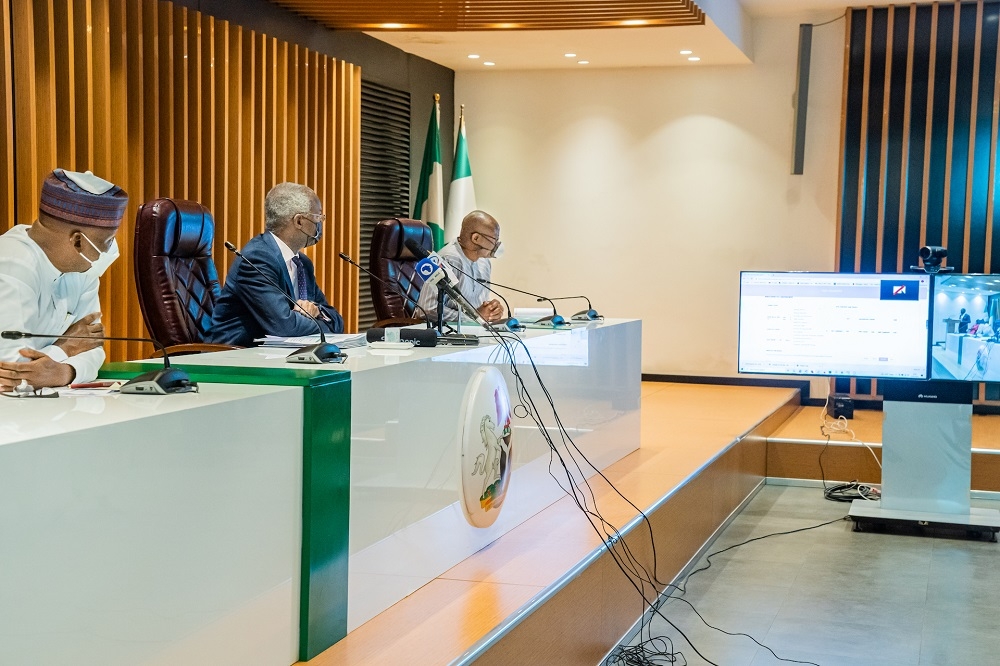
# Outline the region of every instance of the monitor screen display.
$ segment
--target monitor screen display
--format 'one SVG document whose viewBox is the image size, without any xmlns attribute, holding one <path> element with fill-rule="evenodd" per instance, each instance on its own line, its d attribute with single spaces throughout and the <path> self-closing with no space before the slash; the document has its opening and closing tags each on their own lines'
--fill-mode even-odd
<svg viewBox="0 0 1000 666">
<path fill-rule="evenodd" d="M 929 362 L 930 275 L 906 275 L 762 272 L 742 272 L 741 276 L 738 366 L 739 372 L 752 373 L 927 379 Z"/>
<path fill-rule="evenodd" d="M 931 379 L 974 381 L 1000 381 L 1000 351 L 997 347 L 1000 340 L 997 328 L 1000 311 L 1000 275 L 968 275 L 938 274 L 934 278 L 932 320 Z"/>
</svg>

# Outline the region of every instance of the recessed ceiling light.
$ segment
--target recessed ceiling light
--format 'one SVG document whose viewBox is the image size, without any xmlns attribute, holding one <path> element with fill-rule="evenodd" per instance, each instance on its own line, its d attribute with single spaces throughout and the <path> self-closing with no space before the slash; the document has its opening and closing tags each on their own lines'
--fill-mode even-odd
<svg viewBox="0 0 1000 666">
<path fill-rule="evenodd" d="M 399 23 L 383 23 L 381 27 L 385 29 L 398 29 L 403 27 L 403 24 Z"/>
<path fill-rule="evenodd" d="M 485 61 L 483 62 L 484 66 L 495 66 L 495 63 L 490 61 Z"/>
<path fill-rule="evenodd" d="M 470 59 L 477 59 L 481 57 L 477 54 L 469 54 L 468 57 Z"/>
<path fill-rule="evenodd" d="M 646 20 L 638 19 L 631 19 L 629 20 L 625 20 L 620 23 L 624 26 L 633 26 L 644 25 L 648 22 Z"/>
<path fill-rule="evenodd" d="M 582 65 L 586 65 L 590 63 L 589 62 L 588 60 L 582 60 L 578 61 L 578 64 Z"/>
<path fill-rule="evenodd" d="M 576 57 L 577 54 L 573 53 L 565 53 L 564 56 L 568 58 L 572 58 Z"/>
<path fill-rule="evenodd" d="M 682 55 L 690 55 L 694 52 L 690 50 L 681 50 L 679 53 Z"/>
<path fill-rule="evenodd" d="M 694 56 L 690 57 L 687 57 L 688 61 L 695 62 L 700 61 L 700 57 Z"/>
</svg>

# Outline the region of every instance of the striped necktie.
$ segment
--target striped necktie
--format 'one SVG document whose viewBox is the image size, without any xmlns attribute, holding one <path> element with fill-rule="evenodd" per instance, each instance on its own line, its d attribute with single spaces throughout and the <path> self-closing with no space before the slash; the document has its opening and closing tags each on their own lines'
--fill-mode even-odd
<svg viewBox="0 0 1000 666">
<path fill-rule="evenodd" d="M 296 280 L 297 300 L 308 300 L 308 289 L 306 276 L 300 256 L 296 255 L 291 259 L 296 268 Z"/>
</svg>

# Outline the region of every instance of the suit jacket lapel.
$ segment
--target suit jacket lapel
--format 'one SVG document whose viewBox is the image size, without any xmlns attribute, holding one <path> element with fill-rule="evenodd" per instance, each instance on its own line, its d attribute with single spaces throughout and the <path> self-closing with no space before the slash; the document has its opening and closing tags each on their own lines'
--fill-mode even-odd
<svg viewBox="0 0 1000 666">
<path fill-rule="evenodd" d="M 281 252 L 274 238 L 270 232 L 264 232 L 262 236 L 265 246 L 274 264 L 279 268 L 278 272 L 282 277 L 282 283 L 287 292 L 293 299 L 297 297 L 297 290 L 291 282 L 287 267 Z"/>
</svg>

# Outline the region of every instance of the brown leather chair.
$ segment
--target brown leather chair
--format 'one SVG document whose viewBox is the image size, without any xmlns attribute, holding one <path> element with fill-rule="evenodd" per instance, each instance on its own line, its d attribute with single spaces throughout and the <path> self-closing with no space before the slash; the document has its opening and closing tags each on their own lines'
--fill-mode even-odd
<svg viewBox="0 0 1000 666">
<path fill-rule="evenodd" d="M 212 256 L 214 221 L 210 212 L 198 202 L 164 198 L 148 201 L 138 209 L 133 252 L 137 293 L 145 324 L 151 336 L 166 347 L 170 354 L 235 349 L 231 346 L 205 343 L 214 307 L 220 294 L 218 274 Z"/>
<path fill-rule="evenodd" d="M 433 247 L 431 230 L 424 222 L 405 218 L 395 218 L 381 221 L 375 226 L 370 247 L 369 270 L 389 285 L 399 285 L 397 289 L 369 278 L 372 299 L 378 321 L 375 327 L 400 326 L 423 323 L 423 318 L 415 318 L 414 312 L 423 280 L 415 274 L 414 266 L 418 260 L 404 245 L 408 239 L 414 240 L 430 252 Z"/>
</svg>

